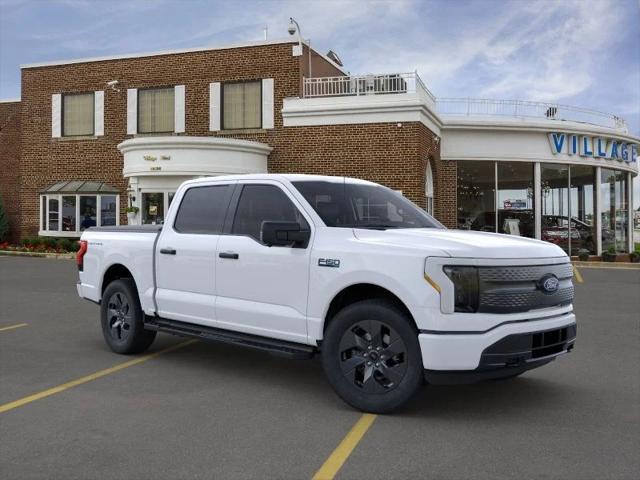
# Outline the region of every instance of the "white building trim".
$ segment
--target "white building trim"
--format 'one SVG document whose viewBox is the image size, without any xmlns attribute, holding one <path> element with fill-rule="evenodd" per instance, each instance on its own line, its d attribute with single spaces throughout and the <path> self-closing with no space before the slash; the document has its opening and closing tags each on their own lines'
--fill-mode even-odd
<svg viewBox="0 0 640 480">
<path fill-rule="evenodd" d="M 133 135 L 137 134 L 137 89 L 133 88 L 127 90 L 127 135 Z"/>
<path fill-rule="evenodd" d="M 185 85 L 176 85 L 174 88 L 174 133 L 185 133 Z"/>
<path fill-rule="evenodd" d="M 139 137 L 127 140 L 119 144 L 118 148 L 124 157 L 124 165 L 123 174 L 125 178 L 138 177 L 178 176 L 183 177 L 210 176 L 228 174 L 263 173 L 267 172 L 267 159 L 272 148 L 265 144 L 257 142 L 224 137 L 153 136 L 151 137 Z"/>
<path fill-rule="evenodd" d="M 367 95 L 351 97 L 284 98 L 282 113 L 284 126 L 309 126 L 351 124 L 386 123 L 421 122 L 437 135 L 440 135 L 442 124 L 437 116 L 428 106 L 423 96 L 418 93 L 407 93 L 388 95 Z"/>
<path fill-rule="evenodd" d="M 51 111 L 51 136 L 54 138 L 60 138 L 62 135 L 62 94 L 52 94 Z"/>
<path fill-rule="evenodd" d="M 126 59 L 170 55 L 198 52 L 224 50 L 238 48 L 256 47 L 272 45 L 298 43 L 298 38 L 286 38 L 263 41 L 226 44 L 218 46 L 200 47 L 181 49 L 175 49 L 147 52 L 133 53 L 107 56 L 89 57 L 74 59 L 39 62 L 19 65 L 21 69 L 37 68 L 44 67 L 84 63 Z M 342 72 L 346 73 L 341 67 L 321 53 L 312 48 L 311 50 L 315 52 L 320 56 Z M 307 42 L 302 42 L 307 46 Z"/>
<path fill-rule="evenodd" d="M 104 136 L 104 91 L 94 91 L 94 136 Z"/>
</svg>

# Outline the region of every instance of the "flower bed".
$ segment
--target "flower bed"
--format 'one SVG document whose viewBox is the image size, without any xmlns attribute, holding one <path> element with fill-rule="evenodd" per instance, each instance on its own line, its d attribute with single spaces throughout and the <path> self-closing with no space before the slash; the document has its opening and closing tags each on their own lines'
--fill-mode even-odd
<svg viewBox="0 0 640 480">
<path fill-rule="evenodd" d="M 79 248 L 79 244 L 77 239 L 46 237 L 36 237 L 32 238 L 26 238 L 19 244 L 11 244 L 7 242 L 0 243 L 0 250 L 20 252 L 39 253 L 54 253 L 59 254 L 76 252 Z"/>
</svg>

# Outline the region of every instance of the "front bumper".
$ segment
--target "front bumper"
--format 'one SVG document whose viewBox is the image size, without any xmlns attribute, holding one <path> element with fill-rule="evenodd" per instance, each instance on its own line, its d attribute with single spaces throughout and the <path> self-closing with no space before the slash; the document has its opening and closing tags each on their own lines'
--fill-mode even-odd
<svg viewBox="0 0 640 480">
<path fill-rule="evenodd" d="M 483 332 L 423 332 L 418 335 L 422 354 L 424 369 L 428 372 L 477 374 L 488 376 L 487 372 L 511 369 L 511 374 L 517 374 L 515 368 L 526 370 L 540 366 L 573 349 L 576 333 L 576 321 L 573 312 L 539 320 L 521 321 L 506 323 Z"/>
</svg>

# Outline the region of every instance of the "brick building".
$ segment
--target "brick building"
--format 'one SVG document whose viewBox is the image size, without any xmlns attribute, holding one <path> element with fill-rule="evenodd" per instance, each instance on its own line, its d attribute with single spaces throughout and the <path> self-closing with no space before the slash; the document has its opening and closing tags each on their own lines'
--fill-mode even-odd
<svg viewBox="0 0 640 480">
<path fill-rule="evenodd" d="M 520 113 L 505 115 L 510 103 L 434 98 L 416 73 L 350 76 L 333 60 L 289 39 L 233 46 L 75 60 L 22 66 L 21 101 L 0 103 L 0 187 L 10 219 L 14 239 L 37 234 L 77 238 L 87 226 L 135 223 L 160 223 L 179 183 L 192 177 L 238 173 L 276 172 L 345 175 L 376 181 L 397 190 L 433 214 L 447 226 L 518 234 L 556 241 L 568 250 L 579 245 L 568 239 L 577 234 L 581 245 L 597 253 L 612 240 L 620 252 L 630 248 L 631 177 L 637 173 L 637 138 L 630 136 L 620 118 L 605 115 L 582 118 L 586 111 L 520 101 Z M 602 154 L 569 148 L 573 139 L 587 139 L 592 151 L 605 141 Z M 139 212 L 128 219 L 124 209 L 137 206 Z M 618 227 L 618 217 L 626 215 L 627 222 Z M 606 192 L 599 185 L 613 185 Z M 574 217 L 582 223 L 566 221 Z"/>
</svg>

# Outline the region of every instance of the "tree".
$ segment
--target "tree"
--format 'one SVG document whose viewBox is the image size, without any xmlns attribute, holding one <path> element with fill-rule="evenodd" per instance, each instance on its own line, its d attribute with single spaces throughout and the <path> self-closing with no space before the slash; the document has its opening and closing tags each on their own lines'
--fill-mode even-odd
<svg viewBox="0 0 640 480">
<path fill-rule="evenodd" d="M 1 195 L 0 198 L 0 243 L 8 240 L 9 230 L 9 222 L 8 217 L 4 208 L 4 204 Z"/>
</svg>

